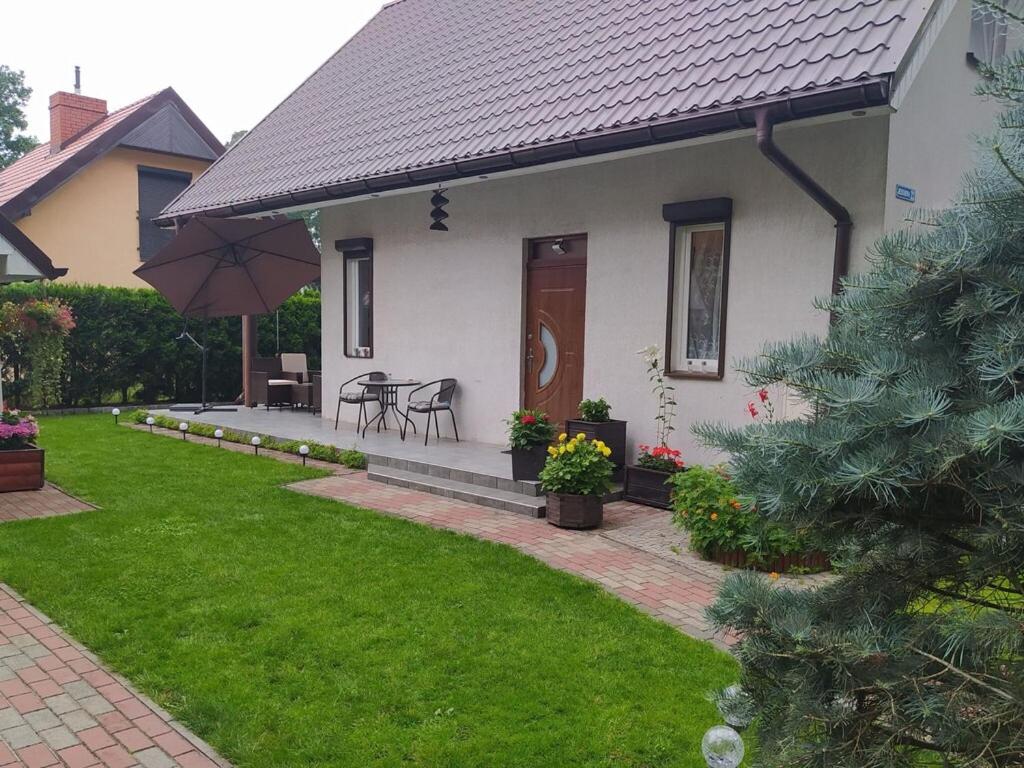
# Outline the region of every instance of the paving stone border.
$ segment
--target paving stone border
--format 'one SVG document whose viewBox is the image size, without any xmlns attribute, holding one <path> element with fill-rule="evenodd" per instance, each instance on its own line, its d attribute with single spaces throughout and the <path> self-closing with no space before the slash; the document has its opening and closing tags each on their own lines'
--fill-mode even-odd
<svg viewBox="0 0 1024 768">
<path fill-rule="evenodd" d="M 0 584 L 0 766 L 105 768 L 232 768 L 215 751 L 122 677 L 103 666 L 101 661 L 6 584 Z"/>
</svg>

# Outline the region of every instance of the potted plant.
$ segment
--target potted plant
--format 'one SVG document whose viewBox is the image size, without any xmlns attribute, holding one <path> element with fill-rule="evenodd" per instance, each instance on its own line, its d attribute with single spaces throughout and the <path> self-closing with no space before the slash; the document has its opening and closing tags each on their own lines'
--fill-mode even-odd
<svg viewBox="0 0 1024 768">
<path fill-rule="evenodd" d="M 513 479 L 517 481 L 537 481 L 547 457 L 546 449 L 552 442 L 554 435 L 554 426 L 549 422 L 547 414 L 536 410 L 523 409 L 514 412 L 507 422 L 511 450 Z"/>
<path fill-rule="evenodd" d="M 674 388 L 666 383 L 660 360 L 660 349 L 656 346 L 649 346 L 638 353 L 643 357 L 650 382 L 658 401 L 658 410 L 655 418 L 657 446 L 639 445 L 640 454 L 635 464 L 627 465 L 625 471 L 624 499 L 668 510 L 671 505 L 671 489 L 668 483 L 673 475 L 685 469 L 680 452 L 667 446 L 669 437 L 674 430 L 673 422 L 675 414 Z"/>
<path fill-rule="evenodd" d="M 604 398 L 583 400 L 578 407 L 580 419 L 567 419 L 566 430 L 569 434 L 584 433 L 588 439 L 599 440 L 612 451 L 609 458 L 613 465 L 613 480 L 621 480 L 623 468 L 625 464 L 626 421 L 610 418 L 610 406 Z"/>
<path fill-rule="evenodd" d="M 0 414 L 0 492 L 42 489 L 44 481 L 44 451 L 33 444 L 38 432 L 38 427 L 33 417 L 5 409 Z"/>
<path fill-rule="evenodd" d="M 610 488 L 613 466 L 610 460 L 611 449 L 600 440 L 588 440 L 586 435 L 582 432 L 571 438 L 565 433 L 561 434 L 557 446 L 551 446 L 547 448 L 548 457 L 540 475 L 542 487 L 547 496 L 546 518 L 549 523 L 559 527 L 575 529 L 586 529 L 598 527 L 602 523 L 604 498 Z"/>
<path fill-rule="evenodd" d="M 686 473 L 678 473 L 672 479 L 673 518 L 676 525 L 689 533 L 691 548 L 705 558 L 727 565 L 776 573 L 790 571 L 811 572 L 825 570 L 829 567 L 828 557 L 811 546 L 806 536 L 760 516 L 752 505 L 742 503 L 726 470 L 722 466 L 709 468 L 694 465 Z"/>
<path fill-rule="evenodd" d="M 670 483 L 674 475 L 685 470 L 685 465 L 680 456 L 681 452 L 664 445 L 656 446 L 638 445 L 640 453 L 635 464 L 627 466 L 624 496 L 626 500 L 664 509 L 671 509 L 671 489 Z"/>
</svg>

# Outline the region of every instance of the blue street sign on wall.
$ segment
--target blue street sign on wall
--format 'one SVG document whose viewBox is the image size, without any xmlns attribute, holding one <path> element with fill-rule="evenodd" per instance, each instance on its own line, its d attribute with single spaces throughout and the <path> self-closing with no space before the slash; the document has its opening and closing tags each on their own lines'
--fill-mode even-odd
<svg viewBox="0 0 1024 768">
<path fill-rule="evenodd" d="M 895 190 L 895 195 L 897 199 L 912 203 L 916 201 L 916 189 L 901 184 L 897 184 Z"/>
</svg>

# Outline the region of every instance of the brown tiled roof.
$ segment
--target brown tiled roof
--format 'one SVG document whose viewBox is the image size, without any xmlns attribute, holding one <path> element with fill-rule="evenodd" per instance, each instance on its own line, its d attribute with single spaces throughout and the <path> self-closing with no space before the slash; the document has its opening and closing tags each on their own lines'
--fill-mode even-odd
<svg viewBox="0 0 1024 768">
<path fill-rule="evenodd" d="M 70 141 L 58 153 L 50 154 L 49 143 L 41 144 L 9 166 L 0 171 L 0 211 L 15 219 L 21 216 L 36 203 L 90 162 L 116 146 L 119 141 L 169 103 L 174 103 L 190 123 L 211 146 L 222 151 L 220 143 L 191 111 L 172 88 L 166 88 L 111 113 Z"/>
<path fill-rule="evenodd" d="M 31 264 L 35 267 L 45 279 L 55 279 L 64 275 L 68 272 L 67 268 L 59 268 L 54 266 L 50 258 L 26 235 L 19 230 L 13 222 L 0 213 L 0 235 L 5 239 Z"/>
<path fill-rule="evenodd" d="M 887 103 L 889 80 L 906 53 L 931 4 L 930 0 L 399 0 L 384 7 L 376 17 L 163 212 L 165 217 L 205 211 L 226 216 L 400 187 L 739 128 L 751 123 L 743 109 L 786 100 L 789 118 Z"/>
</svg>

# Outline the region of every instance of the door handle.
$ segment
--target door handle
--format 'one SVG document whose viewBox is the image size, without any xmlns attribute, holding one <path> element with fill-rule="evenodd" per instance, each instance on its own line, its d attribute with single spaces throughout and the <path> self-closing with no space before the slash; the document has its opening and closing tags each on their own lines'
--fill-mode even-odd
<svg viewBox="0 0 1024 768">
<path fill-rule="evenodd" d="M 533 367 L 534 353 L 532 347 L 530 347 L 527 352 L 526 358 L 527 372 L 532 374 Z"/>
</svg>

